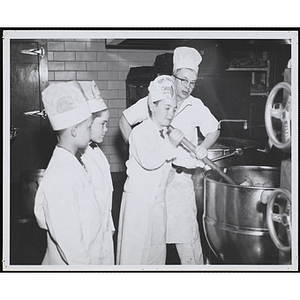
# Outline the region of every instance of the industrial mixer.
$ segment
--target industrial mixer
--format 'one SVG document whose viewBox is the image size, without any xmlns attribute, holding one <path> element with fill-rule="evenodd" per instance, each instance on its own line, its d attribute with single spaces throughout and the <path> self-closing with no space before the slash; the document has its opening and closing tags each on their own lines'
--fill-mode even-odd
<svg viewBox="0 0 300 300">
<path fill-rule="evenodd" d="M 291 95 L 290 77 L 291 71 L 289 63 L 284 73 L 284 82 L 278 83 L 271 91 L 266 102 L 265 117 L 266 130 L 269 137 L 268 145 L 281 149 L 284 153 L 280 168 L 263 166 L 233 166 L 227 168 L 226 173 L 236 184 L 227 183 L 213 170 L 204 171 L 204 208 L 203 223 L 207 241 L 219 264 L 262 265 L 268 265 L 291 264 L 291 229 L 292 224 L 291 177 Z"/>
</svg>

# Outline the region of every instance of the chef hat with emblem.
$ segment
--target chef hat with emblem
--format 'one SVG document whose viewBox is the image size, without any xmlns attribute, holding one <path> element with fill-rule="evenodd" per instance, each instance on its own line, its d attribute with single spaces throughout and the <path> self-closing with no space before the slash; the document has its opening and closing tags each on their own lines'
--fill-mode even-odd
<svg viewBox="0 0 300 300">
<path fill-rule="evenodd" d="M 175 100 L 175 92 L 173 78 L 170 76 L 166 75 L 161 75 L 154 79 L 156 80 L 151 81 L 149 86 L 148 89 L 149 92 L 148 97 L 148 104 L 152 103 L 168 98 L 174 98 Z"/>
<path fill-rule="evenodd" d="M 184 68 L 192 69 L 193 70 L 198 74 L 198 65 L 201 63 L 202 59 L 201 55 L 199 53 L 196 49 L 188 47 L 179 47 L 174 50 L 173 63 L 173 70 L 174 72 L 179 69 Z"/>
<path fill-rule="evenodd" d="M 47 114 L 49 118 L 51 124 L 54 131 L 65 129 L 82 122 L 91 116 L 91 112 L 83 95 L 77 88 L 72 85 L 68 83 L 60 83 L 58 84 L 53 84 L 47 87 L 42 93 L 42 100 Z"/>
</svg>

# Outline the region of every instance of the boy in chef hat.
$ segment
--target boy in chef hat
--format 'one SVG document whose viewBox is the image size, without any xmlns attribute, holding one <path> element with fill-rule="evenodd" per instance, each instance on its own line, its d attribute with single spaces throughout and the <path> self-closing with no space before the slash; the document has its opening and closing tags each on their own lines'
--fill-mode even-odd
<svg viewBox="0 0 300 300">
<path fill-rule="evenodd" d="M 128 265 L 146 265 L 153 264 L 158 265 L 165 264 L 166 254 L 166 221 L 165 192 L 172 159 L 175 157 L 175 149 L 179 144 L 183 136 L 182 131 L 176 130 L 171 132 L 170 137 L 166 134 L 166 130 L 172 120 L 176 107 L 176 103 L 173 79 L 169 76 L 164 75 L 158 77 L 149 84 L 148 105 L 151 117 L 133 129 L 129 139 L 129 159 L 126 163 L 127 169 L 127 179 L 125 183 L 121 206 L 119 224 L 117 252 L 117 264 Z"/>
<path fill-rule="evenodd" d="M 112 207 L 112 199 L 113 187 L 109 163 L 105 155 L 97 144 L 101 144 L 107 131 L 107 125 L 109 118 L 109 111 L 105 103 L 95 82 L 93 81 L 79 81 L 72 83 L 79 88 L 85 97 L 88 105 L 92 114 L 93 122 L 91 127 L 92 131 L 91 137 L 91 141 L 82 156 L 82 160 L 91 176 L 92 181 L 95 189 L 95 194 L 101 210 L 101 232 L 102 236 L 101 251 L 101 265 L 114 265 L 114 259 L 113 234 L 115 230 L 111 213 Z"/>
<path fill-rule="evenodd" d="M 197 219 L 197 210 L 193 179 L 197 188 L 197 193 L 202 195 L 199 187 L 203 188 L 203 177 L 194 175 L 197 171 L 204 172 L 204 165 L 201 159 L 208 155 L 208 149 L 214 145 L 220 133 L 218 129 L 218 121 L 200 99 L 191 95 L 195 87 L 200 64 L 203 59 L 196 49 L 189 47 L 179 47 L 174 50 L 173 63 L 173 74 L 177 105 L 177 111 L 172 121 L 172 126 L 183 131 L 186 138 L 190 140 L 196 147 L 196 158 L 184 147 L 176 147 L 176 158 L 173 160 L 166 193 L 166 202 L 168 215 L 167 232 L 167 244 L 175 245 L 181 264 L 190 264 L 194 265 L 203 264 L 203 258 L 202 247 L 200 243 L 199 225 L 201 228 L 201 235 L 203 243 L 205 243 L 204 233 L 202 229 L 203 195 L 201 200 L 197 195 L 197 202 L 199 209 L 199 223 Z M 149 118 L 147 106 L 147 97 L 141 99 L 124 111 L 119 123 L 122 135 L 127 142 L 134 125 Z M 198 128 L 204 137 L 202 143 L 198 145 Z M 208 249 L 207 244 L 204 246 Z"/>
<path fill-rule="evenodd" d="M 39 226 L 47 231 L 47 249 L 42 263 L 48 265 L 97 265 L 101 263 L 100 251 L 102 238 L 100 232 L 101 227 L 100 216 L 100 211 L 88 173 L 80 158 L 76 156 L 78 149 L 87 148 L 91 135 L 92 117 L 87 103 L 82 93 L 70 83 L 52 84 L 42 92 L 42 100 L 53 129 L 57 134 L 58 142 L 52 156 L 36 194 L 34 211 Z"/>
</svg>

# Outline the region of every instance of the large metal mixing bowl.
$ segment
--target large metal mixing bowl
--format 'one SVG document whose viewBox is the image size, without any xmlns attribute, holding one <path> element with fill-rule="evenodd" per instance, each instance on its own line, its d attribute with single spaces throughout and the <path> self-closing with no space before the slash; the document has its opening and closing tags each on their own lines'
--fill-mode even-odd
<svg viewBox="0 0 300 300">
<path fill-rule="evenodd" d="M 280 169 L 275 167 L 253 166 L 236 166 L 228 168 L 227 173 L 238 185 L 234 185 L 223 183 L 219 174 L 212 170 L 205 171 L 203 174 L 204 180 L 204 196 L 205 202 L 203 220 L 206 237 L 210 247 L 220 261 L 220 263 L 233 264 L 278 264 L 279 256 L 279 252 L 273 243 L 270 237 L 266 220 L 266 208 L 267 198 L 280 183 Z"/>
</svg>

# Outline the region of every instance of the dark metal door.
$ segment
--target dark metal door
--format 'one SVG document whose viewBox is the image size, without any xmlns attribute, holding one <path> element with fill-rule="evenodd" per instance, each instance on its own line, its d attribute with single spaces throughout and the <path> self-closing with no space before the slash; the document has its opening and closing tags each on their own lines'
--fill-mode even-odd
<svg viewBox="0 0 300 300">
<path fill-rule="evenodd" d="M 49 121 L 38 117 L 25 116 L 23 112 L 38 110 L 42 110 L 41 93 L 48 83 L 48 78 L 47 59 L 46 52 L 47 46 L 46 42 L 26 40 L 27 41 L 12 40 L 10 46 L 10 125 L 18 129 L 17 136 L 11 142 L 11 169 L 11 182 L 19 182 L 21 171 L 45 168 L 50 157 L 53 148 L 51 145 L 51 131 Z M 42 50 L 44 51 L 27 51 L 30 50 Z"/>
</svg>

